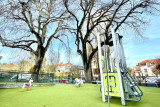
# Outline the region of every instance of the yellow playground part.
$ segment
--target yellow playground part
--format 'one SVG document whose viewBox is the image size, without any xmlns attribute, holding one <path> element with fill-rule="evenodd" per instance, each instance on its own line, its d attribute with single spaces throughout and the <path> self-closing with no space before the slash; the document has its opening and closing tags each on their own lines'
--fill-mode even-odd
<svg viewBox="0 0 160 107">
<path fill-rule="evenodd" d="M 120 92 L 119 84 L 118 79 L 118 74 L 116 73 L 108 73 L 109 81 L 109 96 L 121 97 Z M 105 90 L 105 95 L 108 96 L 107 87 L 107 78 L 106 73 L 103 73 L 104 82 Z"/>
</svg>

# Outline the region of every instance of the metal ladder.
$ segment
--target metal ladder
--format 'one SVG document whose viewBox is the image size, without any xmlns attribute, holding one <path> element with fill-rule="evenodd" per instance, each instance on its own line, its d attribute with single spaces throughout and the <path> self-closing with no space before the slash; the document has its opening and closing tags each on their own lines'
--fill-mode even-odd
<svg viewBox="0 0 160 107">
<path fill-rule="evenodd" d="M 142 97 L 143 93 L 139 86 L 131 76 L 127 69 L 126 69 L 122 67 L 121 66 L 121 70 L 124 71 L 120 73 L 122 73 L 122 77 L 124 82 L 124 86 L 125 85 L 127 89 L 125 90 L 127 90 L 126 95 L 126 96 L 125 100 L 130 101 L 140 101 L 141 99 L 141 95 Z"/>
</svg>

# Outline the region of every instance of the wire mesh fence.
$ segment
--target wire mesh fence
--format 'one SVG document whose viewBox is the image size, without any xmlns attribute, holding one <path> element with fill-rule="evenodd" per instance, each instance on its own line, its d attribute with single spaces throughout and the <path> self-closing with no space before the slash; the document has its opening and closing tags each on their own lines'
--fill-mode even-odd
<svg viewBox="0 0 160 107">
<path fill-rule="evenodd" d="M 14 72 L 0 72 L 0 82 L 27 82 L 32 78 L 34 80 L 36 81 L 34 82 L 53 82 L 54 75 L 52 74 L 38 74 L 38 77 L 37 74 L 22 73 Z"/>
<path fill-rule="evenodd" d="M 67 76 L 54 76 L 54 74 L 37 74 L 39 75 L 35 74 L 24 73 L 14 72 L 0 72 L 0 82 L 6 83 L 7 82 L 29 82 L 29 81 L 32 77 L 33 81 L 33 82 L 44 83 L 75 83 L 75 78 L 80 78 L 82 77 Z"/>
</svg>

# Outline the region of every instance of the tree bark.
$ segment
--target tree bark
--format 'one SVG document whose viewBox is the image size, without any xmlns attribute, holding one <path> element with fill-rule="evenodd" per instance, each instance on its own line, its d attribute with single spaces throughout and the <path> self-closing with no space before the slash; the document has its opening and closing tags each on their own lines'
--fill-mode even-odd
<svg viewBox="0 0 160 107">
<path fill-rule="evenodd" d="M 35 64 L 33 68 L 33 74 L 32 72 L 33 76 L 33 80 L 36 82 L 38 82 L 38 76 L 40 73 L 43 61 L 45 55 L 45 51 L 43 47 L 42 46 L 38 46 L 37 50 L 35 54 L 36 58 Z"/>
<path fill-rule="evenodd" d="M 86 63 L 88 62 L 84 60 L 83 59 L 83 63 L 85 74 L 85 79 L 87 83 L 91 83 L 91 82 L 93 78 L 91 67 L 91 62 Z M 84 58 L 84 57 L 83 56 L 83 58 Z"/>
<path fill-rule="evenodd" d="M 85 73 L 86 81 L 87 83 L 91 83 L 93 75 L 92 77 L 92 73 L 91 66 L 90 66 L 86 69 Z"/>
</svg>

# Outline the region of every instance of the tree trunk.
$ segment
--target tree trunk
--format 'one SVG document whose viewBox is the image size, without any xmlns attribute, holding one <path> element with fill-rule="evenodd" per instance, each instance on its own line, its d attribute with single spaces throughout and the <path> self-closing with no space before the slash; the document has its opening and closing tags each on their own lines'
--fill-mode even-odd
<svg viewBox="0 0 160 107">
<path fill-rule="evenodd" d="M 87 59 L 87 52 L 86 43 L 82 43 L 83 50 L 83 54 L 82 52 L 81 56 L 83 60 L 83 63 L 85 75 L 85 79 L 87 83 L 91 83 L 91 82 L 93 78 L 92 79 L 93 75 L 92 77 L 91 63 L 91 60 L 90 62 L 88 57 Z"/>
<path fill-rule="evenodd" d="M 43 57 L 37 57 L 33 70 L 33 74 L 39 74 L 42 66 L 43 61 Z"/>
<path fill-rule="evenodd" d="M 91 83 L 92 79 L 92 75 L 91 64 L 86 64 L 86 62 L 84 62 L 84 67 L 85 75 L 85 79 L 87 83 Z"/>
<path fill-rule="evenodd" d="M 91 69 L 87 69 L 86 73 L 85 71 L 86 81 L 87 83 L 91 83 L 92 79 L 92 73 Z"/>
<path fill-rule="evenodd" d="M 33 68 L 33 73 L 32 74 L 33 76 L 32 77 L 35 82 L 38 82 L 38 76 L 40 73 L 43 61 L 44 56 L 45 54 L 45 50 L 44 52 L 42 47 L 37 49 L 39 50 L 37 51 L 35 64 Z"/>
<path fill-rule="evenodd" d="M 36 60 L 35 64 L 33 68 L 33 73 L 32 74 L 33 76 L 32 77 L 34 81 L 34 82 L 38 82 L 38 76 L 40 73 L 40 71 L 42 66 L 43 60 L 43 58 L 38 57 Z"/>
</svg>

